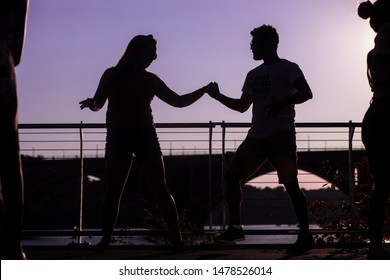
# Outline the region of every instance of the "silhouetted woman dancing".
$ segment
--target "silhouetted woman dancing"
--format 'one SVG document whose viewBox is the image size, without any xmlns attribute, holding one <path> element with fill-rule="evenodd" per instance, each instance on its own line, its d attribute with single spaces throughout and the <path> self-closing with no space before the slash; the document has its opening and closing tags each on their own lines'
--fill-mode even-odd
<svg viewBox="0 0 390 280">
<path fill-rule="evenodd" d="M 109 247 L 111 238 L 119 211 L 120 200 L 131 168 L 133 154 L 135 155 L 146 181 L 158 203 L 159 208 L 172 234 L 173 250 L 177 252 L 184 250 L 175 201 L 170 194 L 166 184 L 165 172 L 162 154 L 154 124 L 151 106 L 152 99 L 156 96 L 165 102 L 176 107 L 184 107 L 190 105 L 202 97 L 212 83 L 193 92 L 183 95 L 179 95 L 173 91 L 156 75 L 146 70 L 149 65 L 157 58 L 157 42 L 152 35 L 137 35 L 129 43 L 125 52 L 115 67 L 109 68 L 103 73 L 94 97 L 81 101 L 81 109 L 88 107 L 93 111 L 100 110 L 108 98 L 108 104 L 106 118 L 106 125 L 107 129 L 105 159 L 106 165 L 107 190 L 103 205 L 103 223 L 102 227 L 103 235 L 102 239 L 95 247 L 95 252 L 102 252 Z"/>
<path fill-rule="evenodd" d="M 390 123 L 390 0 L 378 0 L 373 4 L 369 1 L 361 3 L 358 8 L 358 13 L 361 18 L 365 19 L 370 18 L 370 25 L 376 33 L 374 49 L 370 51 L 367 57 L 367 72 L 368 78 L 373 94 L 370 106 L 365 114 L 362 125 L 362 140 L 366 149 L 370 166 L 374 181 L 374 188 L 373 193 L 370 199 L 368 221 L 370 245 L 368 253 L 368 259 L 390 259 L 390 252 L 386 251 L 383 245 L 383 232 L 387 202 L 390 196 L 389 173 L 390 146 L 388 138 L 384 136 L 384 132 L 389 129 Z"/>
</svg>

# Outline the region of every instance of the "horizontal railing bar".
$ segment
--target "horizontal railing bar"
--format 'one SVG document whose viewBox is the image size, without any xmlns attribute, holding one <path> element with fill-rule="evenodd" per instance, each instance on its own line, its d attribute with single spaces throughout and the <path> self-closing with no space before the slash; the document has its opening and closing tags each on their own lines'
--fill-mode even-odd
<svg viewBox="0 0 390 280">
<path fill-rule="evenodd" d="M 361 122 L 297 122 L 295 127 L 322 127 L 320 128 L 329 127 L 346 127 L 344 128 L 353 127 L 360 127 L 362 126 Z M 240 122 L 234 123 L 236 122 L 224 122 L 220 123 L 213 123 L 222 127 L 247 127 L 251 126 L 251 123 L 245 122 L 240 123 Z"/>
<path fill-rule="evenodd" d="M 23 143 L 79 143 L 79 141 L 77 140 L 21 140 L 18 142 Z M 96 140 L 96 142 L 101 142 L 105 140 L 100 141 Z M 86 142 L 93 142 L 91 141 L 83 141 Z"/>
<path fill-rule="evenodd" d="M 21 151 L 49 151 L 47 152 L 54 151 L 79 151 L 79 149 L 75 148 L 22 148 Z M 192 148 L 194 147 L 191 147 L 187 148 L 162 148 L 162 150 L 167 151 L 195 151 L 193 150 L 200 151 L 207 151 L 209 150 L 205 147 L 200 147 Z M 334 151 L 348 151 L 348 149 L 344 148 L 338 148 L 340 149 L 333 148 L 329 148 L 325 151 L 329 152 Z M 103 148 L 84 148 L 84 151 L 95 151 L 97 150 L 102 151 L 106 150 Z M 315 152 L 315 151 L 319 151 L 321 152 L 325 150 L 322 148 L 310 148 L 310 151 Z M 216 151 L 221 151 L 221 148 L 214 148 L 213 151 L 218 152 Z M 235 150 L 237 148 L 228 148 L 227 151 Z M 306 151 L 306 148 L 301 148 L 303 149 L 298 149 L 298 153 L 302 150 Z M 353 151 L 358 151 L 362 149 L 356 148 L 358 149 L 353 149 Z M 216 153 L 212 154 L 217 156 L 222 154 Z"/>
<path fill-rule="evenodd" d="M 224 127 L 250 127 L 252 123 L 246 122 L 206 122 L 202 123 L 155 123 L 156 128 L 207 128 L 219 126 Z M 104 123 L 44 123 L 29 123 L 23 124 L 19 124 L 19 128 L 26 129 L 50 129 L 73 128 L 106 128 Z M 362 126 L 361 122 L 297 122 L 295 127 L 318 127 L 322 128 L 327 127 L 360 127 Z"/>
<path fill-rule="evenodd" d="M 21 129 L 62 129 L 67 128 L 65 129 L 74 128 L 104 128 L 106 127 L 104 123 L 54 123 L 56 124 L 50 123 L 44 123 L 32 124 L 34 123 L 26 124 L 22 124 L 22 123 L 17 126 Z M 206 128 L 215 127 L 216 123 L 209 122 L 211 123 L 155 123 L 156 128 Z"/>
<path fill-rule="evenodd" d="M 18 127 L 20 129 L 77 129 L 82 127 L 85 128 L 105 128 L 105 124 L 99 123 L 79 124 L 81 123 L 39 123 L 37 124 L 31 123 L 27 124 L 19 124 Z"/>
<path fill-rule="evenodd" d="M 63 131 L 54 131 L 46 132 L 48 131 L 40 132 L 27 132 L 25 131 L 19 133 L 22 135 L 78 135 L 79 132 L 77 131 L 67 131 L 61 130 Z M 31 128 L 34 129 L 36 128 Z"/>
<path fill-rule="evenodd" d="M 83 229 L 83 231 L 67 230 L 24 230 L 23 233 L 24 236 L 93 236 L 101 236 L 102 232 L 99 230 L 95 230 Z M 115 230 L 113 235 L 118 236 L 153 236 L 170 235 L 169 231 L 158 230 L 129 229 L 131 230 Z M 245 229 L 245 234 L 250 235 L 275 235 L 298 234 L 300 229 L 296 229 L 261 229 L 257 230 L 253 229 Z M 316 229 L 311 229 L 310 232 L 314 234 L 368 234 L 368 230 L 362 229 L 336 229 L 332 230 Z M 220 231 L 216 229 L 214 230 L 205 230 L 183 231 L 182 233 L 186 235 L 207 235 L 214 234 Z M 390 229 L 385 229 L 384 232 L 386 233 L 390 233 Z"/>
</svg>

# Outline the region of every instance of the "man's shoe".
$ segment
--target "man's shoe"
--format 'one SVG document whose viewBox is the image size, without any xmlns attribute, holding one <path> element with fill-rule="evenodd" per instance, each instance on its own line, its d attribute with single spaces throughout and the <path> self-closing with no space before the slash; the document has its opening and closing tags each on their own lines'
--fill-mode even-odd
<svg viewBox="0 0 390 280">
<path fill-rule="evenodd" d="M 369 249 L 367 257 L 368 260 L 390 260 L 390 252 L 388 252 L 382 245 L 380 246 L 371 246 Z"/>
<path fill-rule="evenodd" d="M 245 235 L 242 227 L 238 228 L 236 228 L 231 225 L 230 225 L 227 230 L 223 233 L 219 235 L 214 238 L 214 242 L 218 243 L 231 244 L 235 244 L 236 242 L 245 240 Z"/>
<path fill-rule="evenodd" d="M 313 236 L 309 233 L 304 233 L 306 234 L 299 234 L 296 242 L 289 247 L 286 251 L 287 254 L 296 255 L 304 254 L 305 253 L 313 247 L 315 243 L 314 240 Z"/>
</svg>

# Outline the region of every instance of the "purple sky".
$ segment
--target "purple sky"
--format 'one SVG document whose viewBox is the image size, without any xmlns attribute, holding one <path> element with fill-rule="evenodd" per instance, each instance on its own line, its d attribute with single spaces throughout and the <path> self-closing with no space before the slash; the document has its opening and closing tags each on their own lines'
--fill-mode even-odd
<svg viewBox="0 0 390 280">
<path fill-rule="evenodd" d="M 79 109 L 78 102 L 94 95 L 100 76 L 106 68 L 115 65 L 130 39 L 136 34 L 153 34 L 158 41 L 158 58 L 148 69 L 157 74 L 174 90 L 180 94 L 190 92 L 212 81 L 217 81 L 222 92 L 233 97 L 239 97 L 246 73 L 260 63 L 253 61 L 249 46 L 251 29 L 264 24 L 273 24 L 280 34 L 279 56 L 300 64 L 313 91 L 314 99 L 297 107 L 297 122 L 335 122 L 361 121 L 371 96 L 365 74 L 365 55 L 373 46 L 374 33 L 370 28 L 368 22 L 361 19 L 355 13 L 359 0 L 330 0 L 326 1 L 310 0 L 163 0 L 144 0 L 140 1 L 120 0 L 30 0 L 26 41 L 21 63 L 17 70 L 19 101 L 20 123 L 57 123 L 105 122 L 105 108 L 98 113 Z M 243 114 L 231 111 L 206 96 L 190 107 L 180 109 L 171 107 L 156 98 L 152 104 L 156 122 L 193 122 L 224 121 L 250 122 L 251 110 Z"/>
</svg>

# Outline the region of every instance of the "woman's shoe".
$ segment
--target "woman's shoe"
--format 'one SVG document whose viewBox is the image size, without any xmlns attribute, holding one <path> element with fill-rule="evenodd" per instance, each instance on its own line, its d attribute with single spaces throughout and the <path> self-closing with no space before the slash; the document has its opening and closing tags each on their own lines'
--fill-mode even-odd
<svg viewBox="0 0 390 280">
<path fill-rule="evenodd" d="M 110 242 L 101 241 L 95 245 L 93 251 L 95 251 L 93 252 L 97 254 L 104 253 L 110 246 Z"/>
<path fill-rule="evenodd" d="M 173 245 L 172 249 L 172 253 L 175 254 L 183 253 L 185 250 L 185 246 L 183 242 L 182 241 L 180 242 L 175 242 Z"/>
</svg>

